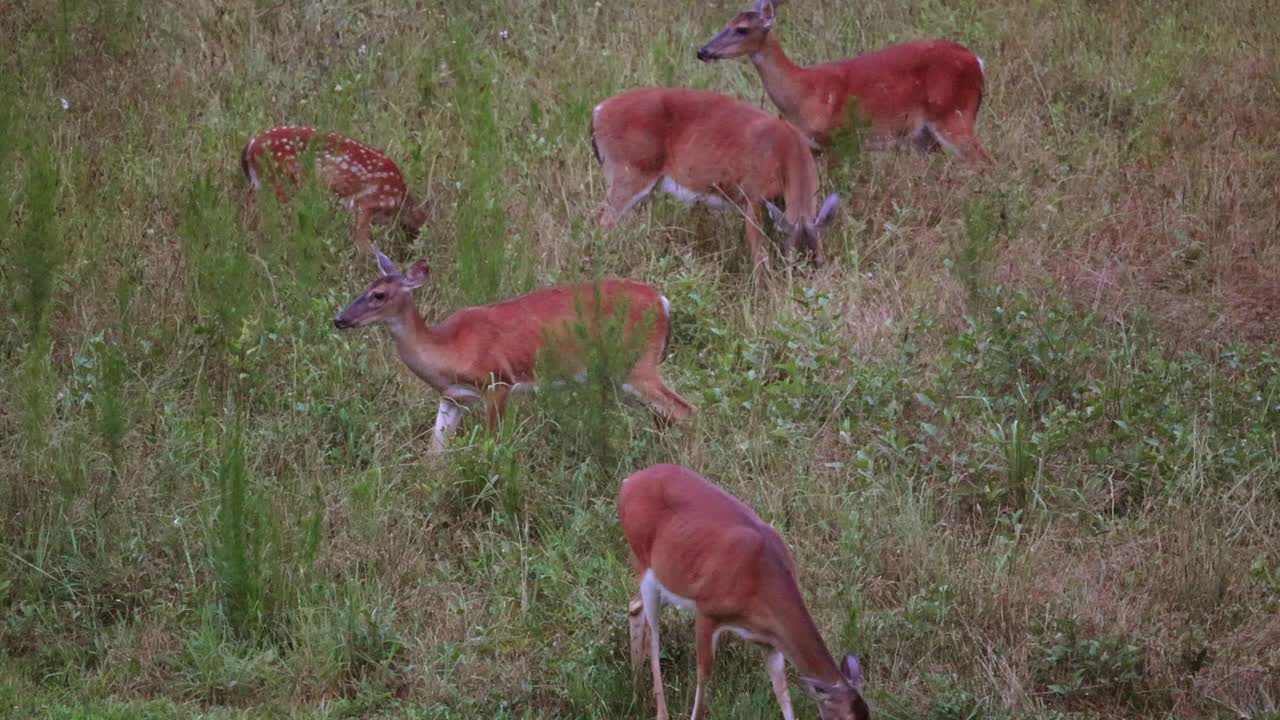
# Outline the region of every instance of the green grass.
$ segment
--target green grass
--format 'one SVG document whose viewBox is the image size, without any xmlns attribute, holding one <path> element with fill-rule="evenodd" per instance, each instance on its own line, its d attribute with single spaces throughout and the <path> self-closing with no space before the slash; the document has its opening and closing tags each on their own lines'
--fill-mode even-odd
<svg viewBox="0 0 1280 720">
<path fill-rule="evenodd" d="M 625 607 L 633 589 L 614 504 L 620 478 L 653 462 L 684 462 L 727 486 L 779 528 L 795 553 L 806 597 L 833 651 L 862 655 L 878 718 L 1271 718 L 1280 712 L 1280 325 L 1280 208 L 1278 17 L 1263 2 L 789 3 L 778 12 L 784 46 L 802 63 L 831 59 L 906 38 L 945 34 L 984 56 L 989 80 L 978 129 L 997 166 L 979 175 L 937 156 L 846 151 L 824 169 L 824 189 L 849 200 L 828 242 L 829 268 L 783 272 L 767 291 L 750 285 L 740 219 L 654 197 L 608 232 L 591 222 L 605 189 L 586 134 L 591 107 L 611 93 L 643 84 L 678 84 L 764 98 L 748 62 L 698 64 L 693 53 L 740 7 L 736 4 L 510 2 L 414 7 L 402 3 L 186 2 L 156 12 L 144 2 L 63 0 L 0 10 L 0 284 L 5 300 L 0 370 L 0 718 L 651 717 L 648 674 L 633 686 L 626 661 Z M 432 206 L 432 219 L 416 241 L 379 230 L 374 241 L 402 265 L 424 256 L 433 273 L 417 299 L 427 318 L 548 284 L 623 275 L 655 283 L 676 314 L 665 377 L 701 411 L 693 422 L 661 430 L 602 383 L 515 400 L 500 434 L 468 419 L 444 459 L 428 455 L 435 397 L 403 369 L 383 331 L 335 332 L 331 319 L 377 272 L 351 245 L 351 217 L 311 184 L 285 206 L 263 193 L 253 214 L 242 212 L 238 152 L 249 133 L 286 121 L 335 128 L 387 149 Z M 776 717 L 758 649 L 731 640 L 718 658 L 711 707 L 715 717 Z M 692 620 L 668 610 L 663 621 L 668 702 L 677 716 L 690 707 L 694 678 Z M 616 365 L 608 342 L 593 363 Z M 796 689 L 798 715 L 817 717 Z"/>
</svg>

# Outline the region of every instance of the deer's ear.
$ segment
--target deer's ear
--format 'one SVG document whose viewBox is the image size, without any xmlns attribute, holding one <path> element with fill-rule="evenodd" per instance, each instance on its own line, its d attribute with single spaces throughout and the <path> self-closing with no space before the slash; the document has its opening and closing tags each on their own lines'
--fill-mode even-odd
<svg viewBox="0 0 1280 720">
<path fill-rule="evenodd" d="M 809 696 L 816 702 L 821 704 L 831 697 L 835 689 L 834 687 L 817 679 L 807 678 L 801 678 L 802 685 Z"/>
<path fill-rule="evenodd" d="M 430 268 L 428 264 L 425 260 L 418 260 L 409 270 L 404 277 L 404 285 L 410 289 L 415 289 L 422 286 L 427 279 L 430 273 Z"/>
<path fill-rule="evenodd" d="M 840 200 L 837 194 L 834 193 L 827 197 L 819 212 L 814 224 L 814 228 L 820 232 L 826 230 L 834 221 L 838 214 L 839 208 Z"/>
<path fill-rule="evenodd" d="M 761 16 L 766 29 L 771 28 L 775 20 L 775 13 L 776 9 L 774 0 L 757 0 L 754 10 Z"/>
<path fill-rule="evenodd" d="M 766 206 L 769 215 L 775 226 L 784 232 L 789 234 L 793 228 L 786 218 L 784 212 L 771 202 L 766 201 Z"/>
<path fill-rule="evenodd" d="M 389 275 L 397 273 L 398 269 L 393 261 L 380 251 L 374 248 L 378 266 L 383 275 Z"/>
<path fill-rule="evenodd" d="M 843 660 L 841 668 L 849 685 L 856 691 L 861 692 L 864 684 L 864 678 L 861 666 L 855 655 L 846 655 Z"/>
</svg>

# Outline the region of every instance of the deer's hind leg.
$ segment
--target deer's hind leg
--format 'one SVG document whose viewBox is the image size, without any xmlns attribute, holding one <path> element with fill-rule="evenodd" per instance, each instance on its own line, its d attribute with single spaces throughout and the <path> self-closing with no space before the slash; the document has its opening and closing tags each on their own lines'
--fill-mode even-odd
<svg viewBox="0 0 1280 720">
<path fill-rule="evenodd" d="M 636 204 L 651 192 L 661 176 L 656 173 L 647 173 L 635 168 L 605 163 L 605 174 L 607 186 L 605 202 L 598 215 L 598 224 L 604 227 L 612 226 Z"/>
<path fill-rule="evenodd" d="M 487 425 L 489 430 L 495 433 L 500 429 L 502 421 L 505 415 L 506 406 L 512 389 L 512 385 L 506 384 L 496 384 L 488 393 L 485 399 L 485 403 L 487 414 Z"/>
<path fill-rule="evenodd" d="M 931 125 L 930 130 L 939 143 L 954 155 L 961 157 L 973 164 L 992 164 L 993 160 L 982 145 L 977 136 L 971 119 L 965 117 L 958 111 L 941 123 Z"/>
<path fill-rule="evenodd" d="M 605 227 L 615 225 L 621 217 L 650 192 L 663 175 L 664 151 L 660 139 L 651 133 L 634 133 L 615 126 L 615 121 L 624 119 L 610 114 L 608 103 L 602 103 L 593 111 L 591 131 L 592 144 L 602 168 L 606 184 L 606 198 L 598 216 L 598 223 Z"/>
<path fill-rule="evenodd" d="M 628 607 L 629 637 L 629 650 L 632 676 L 634 681 L 639 678 L 640 672 L 647 655 L 648 643 L 648 626 L 641 597 L 638 592 L 631 600 Z"/>
<path fill-rule="evenodd" d="M 696 409 L 686 400 L 667 385 L 656 372 L 633 372 L 623 387 L 623 389 L 641 399 L 655 414 L 660 426 L 687 419 L 697 413 Z"/>
</svg>

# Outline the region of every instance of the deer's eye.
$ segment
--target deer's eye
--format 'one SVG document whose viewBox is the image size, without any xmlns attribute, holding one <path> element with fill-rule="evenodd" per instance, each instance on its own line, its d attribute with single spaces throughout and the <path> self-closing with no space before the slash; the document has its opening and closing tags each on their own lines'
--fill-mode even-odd
<svg viewBox="0 0 1280 720">
<path fill-rule="evenodd" d="M 376 291 L 372 293 L 372 299 L 379 301 L 385 300 L 387 294 L 383 291 Z"/>
<path fill-rule="evenodd" d="M 737 27 L 734 32 L 739 35 L 744 35 L 748 34 L 749 30 L 747 27 Z"/>
</svg>

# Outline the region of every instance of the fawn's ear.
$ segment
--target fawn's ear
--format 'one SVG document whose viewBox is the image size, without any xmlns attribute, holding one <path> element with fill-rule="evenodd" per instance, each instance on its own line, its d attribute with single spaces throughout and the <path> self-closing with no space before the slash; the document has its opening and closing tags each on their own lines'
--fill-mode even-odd
<svg viewBox="0 0 1280 720">
<path fill-rule="evenodd" d="M 430 273 L 430 268 L 428 264 L 425 260 L 418 260 L 409 270 L 404 277 L 403 284 L 410 289 L 415 289 L 422 286 L 427 279 Z"/>
<path fill-rule="evenodd" d="M 840 200 L 837 194 L 834 193 L 827 197 L 819 212 L 814 224 L 814 229 L 820 232 L 824 231 L 834 222 L 839 210 Z"/>
<path fill-rule="evenodd" d="M 841 669 L 850 687 L 859 692 L 862 690 L 864 683 L 864 676 L 858 659 L 853 655 L 846 655 L 843 660 Z"/>
<path fill-rule="evenodd" d="M 378 266 L 383 275 L 389 275 L 397 273 L 398 269 L 393 261 L 375 247 L 374 250 L 376 257 Z"/>
<path fill-rule="evenodd" d="M 787 220 L 783 211 L 771 202 L 766 201 L 766 206 L 769 215 L 775 226 L 787 234 L 792 233 L 793 227 Z"/>
</svg>

